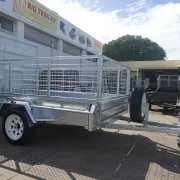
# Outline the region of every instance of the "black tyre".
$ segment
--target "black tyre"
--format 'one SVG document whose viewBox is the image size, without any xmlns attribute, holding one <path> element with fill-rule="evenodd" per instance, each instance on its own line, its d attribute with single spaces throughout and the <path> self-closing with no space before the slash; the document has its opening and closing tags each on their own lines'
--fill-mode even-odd
<svg viewBox="0 0 180 180">
<path fill-rule="evenodd" d="M 8 112 L 3 119 L 2 128 L 4 134 L 7 140 L 12 144 L 17 145 L 21 145 L 29 143 L 31 141 L 33 133 L 34 133 L 34 127 L 29 127 L 29 125 L 26 113 L 21 110 L 15 109 Z"/>
<path fill-rule="evenodd" d="M 166 113 L 168 111 L 168 107 L 164 106 L 163 105 L 163 109 Z"/>
<path fill-rule="evenodd" d="M 144 121 L 145 113 L 145 107 L 143 107 L 143 104 L 146 103 L 146 96 L 145 89 L 141 87 L 135 87 L 131 93 L 130 102 L 130 116 L 132 121 L 135 122 L 142 123 Z"/>
<path fill-rule="evenodd" d="M 149 110 L 152 110 L 152 105 L 153 104 L 149 103 Z"/>
</svg>

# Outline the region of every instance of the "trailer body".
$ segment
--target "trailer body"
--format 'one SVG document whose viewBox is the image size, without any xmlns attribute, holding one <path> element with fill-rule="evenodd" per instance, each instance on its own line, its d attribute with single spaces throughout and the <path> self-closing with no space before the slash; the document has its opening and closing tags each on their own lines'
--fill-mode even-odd
<svg viewBox="0 0 180 180">
<path fill-rule="evenodd" d="M 0 91 L 0 100 L 2 115 L 4 110 L 8 111 L 7 107 L 10 109 L 15 106 L 24 106 L 33 124 L 44 122 L 59 124 L 82 126 L 91 131 L 100 126 L 104 122 L 108 121 L 117 115 L 127 112 L 128 108 L 128 101 L 130 86 L 130 69 L 111 59 L 103 56 L 82 56 L 78 57 L 64 57 L 42 58 L 18 59 L 0 60 L 0 74 L 5 82 L 1 82 Z"/>
</svg>

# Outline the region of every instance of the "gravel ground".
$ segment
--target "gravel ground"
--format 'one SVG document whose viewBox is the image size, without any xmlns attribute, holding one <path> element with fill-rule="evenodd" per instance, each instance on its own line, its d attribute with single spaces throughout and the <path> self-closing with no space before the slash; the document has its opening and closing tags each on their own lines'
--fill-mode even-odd
<svg viewBox="0 0 180 180">
<path fill-rule="evenodd" d="M 153 180 L 158 179 L 167 180 L 180 180 L 180 151 L 177 145 L 177 135 L 160 134 L 143 132 L 121 131 L 118 133 L 113 130 L 104 129 L 96 131 L 92 133 L 87 131 L 82 128 L 77 127 L 49 125 L 45 125 L 38 128 L 33 140 L 32 144 L 23 147 L 13 146 L 7 143 L 3 135 L 0 132 L 0 180 L 5 180 L 9 179 L 14 180 L 30 180 L 34 179 L 43 180 L 45 179 L 56 180 L 70 179 L 75 180 L 96 179 L 109 180 L 114 179 L 121 180 Z M 155 120 L 159 120 L 167 122 L 177 122 L 177 117 L 172 114 L 174 113 L 165 114 L 155 106 L 155 110 L 150 112 L 150 119 Z M 127 113 L 126 118 L 129 117 Z"/>
</svg>

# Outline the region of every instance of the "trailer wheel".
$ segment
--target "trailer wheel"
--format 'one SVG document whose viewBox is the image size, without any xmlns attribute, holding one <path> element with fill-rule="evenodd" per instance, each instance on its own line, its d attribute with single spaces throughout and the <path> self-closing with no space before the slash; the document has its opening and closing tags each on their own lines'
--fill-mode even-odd
<svg viewBox="0 0 180 180">
<path fill-rule="evenodd" d="M 130 116 L 132 121 L 135 122 L 142 123 L 144 121 L 145 115 L 145 108 L 144 103 L 146 103 L 146 96 L 145 89 L 141 87 L 135 87 L 131 93 L 130 102 Z"/>
<path fill-rule="evenodd" d="M 179 137 L 177 140 L 177 145 L 180 149 L 180 134 Z"/>
<path fill-rule="evenodd" d="M 28 120 L 25 114 L 26 113 L 21 110 L 16 109 L 9 111 L 5 116 L 3 120 L 2 126 L 3 132 L 7 140 L 12 144 L 17 145 L 21 145 L 29 143 L 32 137 L 34 130 L 34 128 L 29 126 Z"/>
<path fill-rule="evenodd" d="M 164 106 L 163 107 L 163 111 L 167 112 L 168 111 L 168 107 Z"/>
<path fill-rule="evenodd" d="M 149 110 L 152 110 L 152 105 L 149 101 Z"/>
</svg>

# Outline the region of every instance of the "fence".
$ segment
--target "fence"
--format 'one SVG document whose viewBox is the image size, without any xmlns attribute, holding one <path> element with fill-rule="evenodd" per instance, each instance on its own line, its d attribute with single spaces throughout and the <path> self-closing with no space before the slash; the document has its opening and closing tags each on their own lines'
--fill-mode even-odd
<svg viewBox="0 0 180 180">
<path fill-rule="evenodd" d="M 23 42 L 25 41 L 20 41 L 14 38 L 8 36 L 4 36 L 0 34 L 0 59 L 18 58 L 24 58 L 33 57 L 37 57 L 38 53 L 38 47 L 29 43 Z"/>
</svg>

